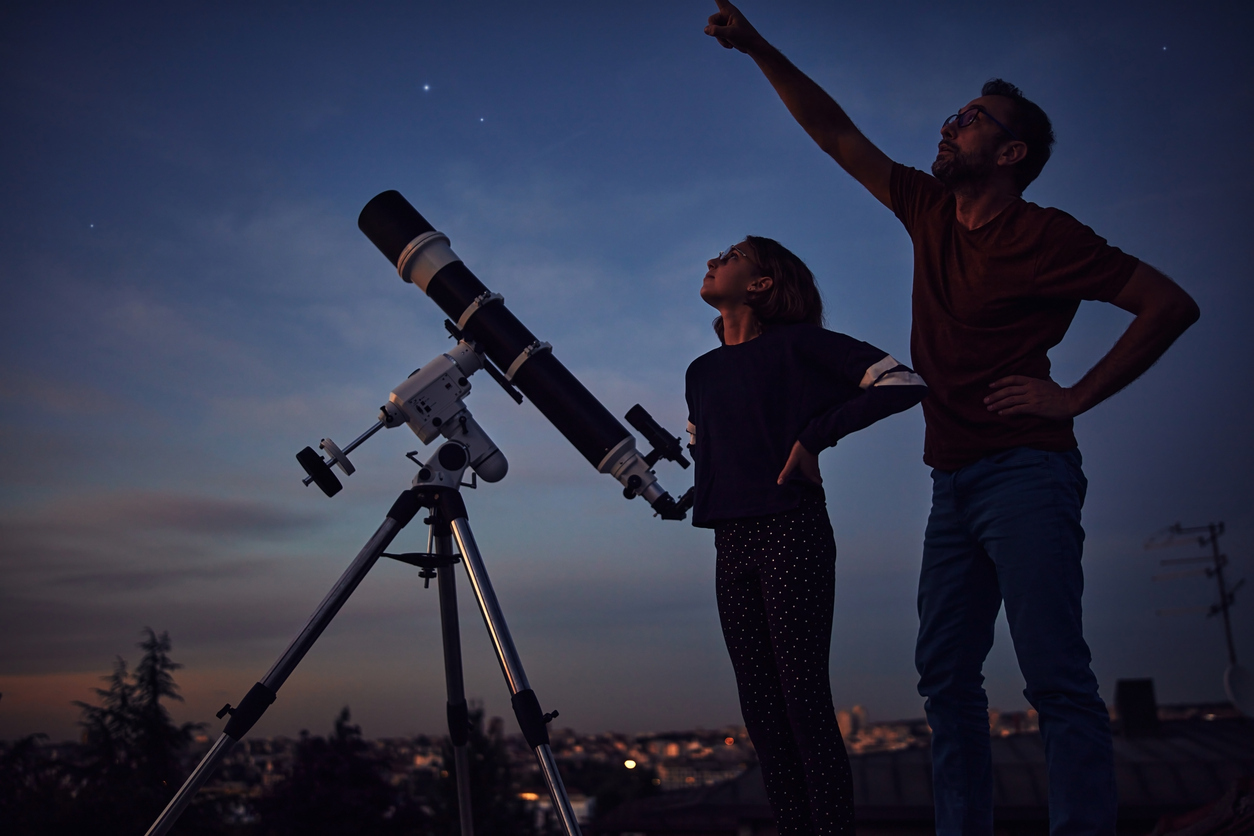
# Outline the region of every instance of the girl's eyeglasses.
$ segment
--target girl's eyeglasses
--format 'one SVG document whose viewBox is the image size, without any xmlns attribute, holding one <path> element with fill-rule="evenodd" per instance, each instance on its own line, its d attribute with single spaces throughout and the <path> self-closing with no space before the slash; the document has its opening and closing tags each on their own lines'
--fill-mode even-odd
<svg viewBox="0 0 1254 836">
<path fill-rule="evenodd" d="M 744 259 L 750 263 L 756 265 L 756 262 L 749 256 L 737 245 L 733 245 L 718 254 L 717 259 L 720 263 L 726 263 L 734 254 Z"/>
</svg>

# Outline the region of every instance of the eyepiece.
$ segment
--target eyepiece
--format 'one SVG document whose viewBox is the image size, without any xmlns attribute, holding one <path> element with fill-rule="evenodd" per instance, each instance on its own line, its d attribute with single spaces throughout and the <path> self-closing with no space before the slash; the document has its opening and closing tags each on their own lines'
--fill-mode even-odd
<svg viewBox="0 0 1254 836">
<path fill-rule="evenodd" d="M 635 404 L 625 417 L 631 426 L 638 430 L 653 447 L 654 451 L 648 459 L 651 466 L 659 458 L 664 458 L 679 463 L 685 470 L 690 464 L 683 455 L 679 439 L 670 436 L 640 404 Z"/>
</svg>

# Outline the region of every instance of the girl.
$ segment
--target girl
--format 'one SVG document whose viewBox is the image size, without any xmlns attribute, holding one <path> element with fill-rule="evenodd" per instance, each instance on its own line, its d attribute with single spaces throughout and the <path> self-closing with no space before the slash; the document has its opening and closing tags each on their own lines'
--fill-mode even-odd
<svg viewBox="0 0 1254 836">
<path fill-rule="evenodd" d="M 744 721 L 757 752 L 779 834 L 853 834 L 852 774 L 832 706 L 828 666 L 833 611 L 836 550 L 818 467 L 817 454 L 852 432 L 918 403 L 927 392 L 921 379 L 879 348 L 822 328 L 822 302 L 811 272 L 800 259 L 773 239 L 750 236 L 709 261 L 700 296 L 720 312 L 713 325 L 723 345 L 696 359 L 687 370 L 686 388 L 696 485 L 693 525 L 715 529 L 717 598 L 723 632 L 736 676 Z"/>
</svg>

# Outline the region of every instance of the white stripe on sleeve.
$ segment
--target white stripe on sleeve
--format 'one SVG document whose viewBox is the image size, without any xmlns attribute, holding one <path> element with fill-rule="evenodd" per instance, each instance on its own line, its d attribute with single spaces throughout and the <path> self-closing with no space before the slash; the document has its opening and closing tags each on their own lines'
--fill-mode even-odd
<svg viewBox="0 0 1254 836">
<path fill-rule="evenodd" d="M 865 389 L 869 388 L 873 385 L 887 372 L 901 364 L 889 354 L 888 356 L 868 368 L 865 373 L 859 384 L 860 388 Z"/>
<path fill-rule="evenodd" d="M 899 385 L 910 386 L 922 386 L 926 385 L 922 378 L 913 371 L 905 370 L 900 370 L 887 373 L 883 375 L 873 383 L 874 387 Z"/>
</svg>

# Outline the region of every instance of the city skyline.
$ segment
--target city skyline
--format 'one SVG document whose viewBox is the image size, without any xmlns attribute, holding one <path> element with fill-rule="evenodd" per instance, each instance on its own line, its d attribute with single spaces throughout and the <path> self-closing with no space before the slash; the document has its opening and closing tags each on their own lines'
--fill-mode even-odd
<svg viewBox="0 0 1254 836">
<path fill-rule="evenodd" d="M 436 305 L 406 284 L 355 227 L 358 210 L 377 192 L 396 187 L 451 240 L 453 248 L 617 417 L 639 401 L 674 435 L 684 430 L 683 369 L 717 342 L 697 292 L 706 259 L 747 233 L 775 236 L 812 266 L 826 299 L 828 326 L 908 357 L 910 248 L 901 225 L 822 154 L 796 125 L 749 60 L 701 34 L 712 2 L 636 4 L 617 20 L 584 3 L 461 7 L 380 3 L 356 7 L 19 5 L 6 10 L 0 73 L 12 129 L 0 138 L 0 278 L 4 289 L 0 424 L 6 452 L 0 471 L 0 739 L 38 732 L 73 738 L 78 709 L 118 654 L 134 663 L 142 627 L 171 632 L 184 702 L 175 719 L 209 722 L 224 702 L 236 703 L 288 644 L 414 473 L 405 451 L 430 455 L 406 428 L 382 432 L 352 457 L 358 469 L 334 500 L 301 486 L 295 452 L 328 436 L 343 444 L 368 427 L 391 388 L 450 345 Z M 1142 550 L 1155 530 L 1224 520 L 1233 581 L 1254 574 L 1253 394 L 1238 381 L 1251 356 L 1254 296 L 1247 256 L 1254 163 L 1232 148 L 1254 127 L 1251 25 L 1214 4 L 1068 4 L 1047 10 L 895 3 L 858 7 L 745 5 L 760 30 L 847 107 L 857 124 L 894 159 L 926 170 L 943 120 L 996 75 L 1018 84 L 1053 117 L 1059 146 L 1027 200 L 1059 207 L 1177 280 L 1201 305 L 1203 319 L 1141 380 L 1075 422 L 1088 476 L 1085 623 L 1105 699 L 1119 678 L 1154 677 L 1161 703 L 1221 701 L 1225 656 L 1221 627 L 1203 616 L 1156 617 L 1156 609 L 1212 604 L 1214 583 L 1204 578 L 1154 583 L 1159 558 L 1192 555 Z M 582 732 L 739 725 L 736 691 L 714 607 L 711 533 L 656 519 L 589 466 L 528 402 L 518 406 L 481 374 L 467 405 L 511 461 L 507 479 L 466 493 L 469 517 L 540 703 Z M 844 440 L 821 460 L 839 551 L 831 679 L 837 705 L 864 704 L 877 719 L 922 717 L 914 679 L 915 583 L 930 490 L 917 408 Z M 381 561 L 285 687 L 254 735 L 324 729 L 345 704 L 368 737 L 443 732 L 444 696 L 436 596 L 409 566 Z M 1086 303 L 1052 358 L 1059 383 L 1073 383 L 1111 345 L 1129 318 L 1112 307 Z M 459 580 L 467 692 L 513 728 L 508 695 L 462 575 Z M 1027 708 L 1003 618 L 986 670 L 991 703 L 1008 712 Z M 1254 662 L 1254 601 L 1243 591 L 1233 612 L 1238 656 Z M 657 475 L 673 494 L 691 485 L 691 473 L 663 462 Z M 422 549 L 426 533 L 416 520 L 396 547 Z"/>
</svg>

